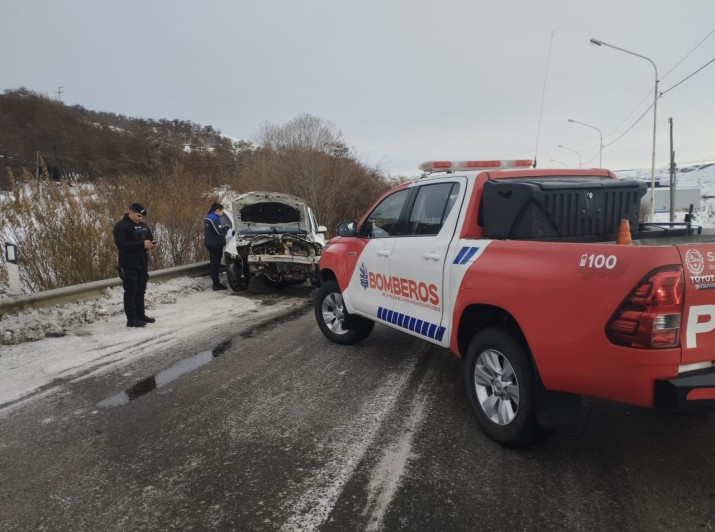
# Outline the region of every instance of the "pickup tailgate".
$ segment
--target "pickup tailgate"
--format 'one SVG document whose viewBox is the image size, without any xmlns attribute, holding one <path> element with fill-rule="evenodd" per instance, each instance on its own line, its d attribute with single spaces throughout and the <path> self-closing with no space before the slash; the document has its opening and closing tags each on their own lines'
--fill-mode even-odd
<svg viewBox="0 0 715 532">
<path fill-rule="evenodd" d="M 682 351 L 681 363 L 684 367 L 699 364 L 710 367 L 715 357 L 715 243 L 711 244 L 689 244 L 677 246 L 682 259 L 685 282 L 684 334 L 681 339 Z"/>
<path fill-rule="evenodd" d="M 677 377 L 655 379 L 654 406 L 667 409 L 691 411 L 696 410 L 715 411 L 715 315 L 715 244 L 688 244 L 677 246 L 682 261 L 685 284 L 684 312 L 681 339 L 681 362 Z"/>
</svg>

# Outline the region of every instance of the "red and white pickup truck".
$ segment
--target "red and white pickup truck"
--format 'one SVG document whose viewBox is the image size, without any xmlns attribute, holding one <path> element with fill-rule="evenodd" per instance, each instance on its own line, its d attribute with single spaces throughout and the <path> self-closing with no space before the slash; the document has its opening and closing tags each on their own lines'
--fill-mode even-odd
<svg viewBox="0 0 715 532">
<path fill-rule="evenodd" d="M 425 175 L 386 192 L 360 220 L 341 223 L 324 249 L 319 264 L 319 288 L 315 301 L 315 316 L 326 338 L 345 345 L 365 340 L 377 322 L 450 349 L 465 360 L 466 387 L 476 418 L 490 438 L 509 446 L 527 445 L 545 438 L 551 428 L 580 416 L 582 394 L 634 405 L 682 411 L 715 412 L 715 242 L 707 242 L 699 227 L 639 223 L 641 199 L 647 191 L 644 182 L 620 180 L 604 169 L 534 169 L 530 160 L 506 161 L 434 161 L 420 165 Z M 631 246 L 615 243 L 623 220 L 628 220 Z"/>
</svg>

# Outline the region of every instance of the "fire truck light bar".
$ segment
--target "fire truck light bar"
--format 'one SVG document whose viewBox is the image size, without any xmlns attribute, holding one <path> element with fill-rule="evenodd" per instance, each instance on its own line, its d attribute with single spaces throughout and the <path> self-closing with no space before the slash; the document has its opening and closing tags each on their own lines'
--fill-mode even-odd
<svg viewBox="0 0 715 532">
<path fill-rule="evenodd" d="M 521 168 L 533 166 L 533 161 L 529 159 L 523 159 L 519 160 L 490 160 L 450 161 L 428 161 L 420 164 L 419 169 L 426 172 L 443 171 L 462 171 L 473 170 L 496 169 L 521 167 Z"/>
</svg>

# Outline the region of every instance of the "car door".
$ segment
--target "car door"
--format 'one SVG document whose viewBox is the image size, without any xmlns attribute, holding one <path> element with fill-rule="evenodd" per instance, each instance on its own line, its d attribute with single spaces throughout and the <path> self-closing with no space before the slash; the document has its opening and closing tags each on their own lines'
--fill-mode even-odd
<svg viewBox="0 0 715 532">
<path fill-rule="evenodd" d="M 373 209 L 358 228 L 355 246 L 347 252 L 348 270 L 352 272 L 348 288 L 343 295 L 348 311 L 374 319 L 382 309 L 391 309 L 393 302 L 388 288 L 390 281 L 390 260 L 395 241 L 402 231 L 401 218 L 410 194 L 410 188 L 403 188 L 383 198 Z"/>
<path fill-rule="evenodd" d="M 443 323 L 445 294 L 443 288 L 447 283 L 445 266 L 447 257 L 455 232 L 460 209 L 454 205 L 461 205 L 466 187 L 466 178 L 456 178 L 450 181 L 421 185 L 414 190 L 407 210 L 405 234 L 395 239 L 390 262 L 391 274 L 398 288 L 393 290 L 393 305 L 392 312 L 383 316 L 385 320 L 413 334 L 444 346 L 448 345 L 449 336 Z"/>
</svg>

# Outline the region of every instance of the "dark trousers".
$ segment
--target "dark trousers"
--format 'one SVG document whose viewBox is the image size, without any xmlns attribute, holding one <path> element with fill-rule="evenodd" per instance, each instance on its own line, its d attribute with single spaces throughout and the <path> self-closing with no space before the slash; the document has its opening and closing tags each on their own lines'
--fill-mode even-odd
<svg viewBox="0 0 715 532">
<path fill-rule="evenodd" d="M 210 269 L 210 273 L 214 286 L 218 285 L 220 284 L 219 275 L 220 263 L 223 251 L 222 247 L 212 247 L 206 246 L 209 254 Z"/>
<path fill-rule="evenodd" d="M 148 270 L 141 268 L 125 268 L 124 271 L 125 278 L 123 283 L 124 291 L 124 310 L 128 320 L 138 319 L 145 315 L 145 305 L 144 300 L 148 277 Z"/>
</svg>

